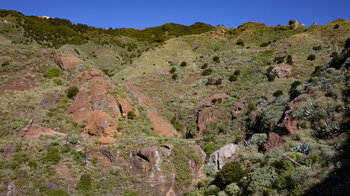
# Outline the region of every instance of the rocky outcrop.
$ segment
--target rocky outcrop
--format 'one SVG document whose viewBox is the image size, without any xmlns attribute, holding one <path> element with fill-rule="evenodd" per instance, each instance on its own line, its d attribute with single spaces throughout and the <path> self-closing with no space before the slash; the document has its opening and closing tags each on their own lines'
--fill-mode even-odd
<svg viewBox="0 0 350 196">
<path fill-rule="evenodd" d="M 53 106 L 59 103 L 60 97 L 56 94 L 58 93 L 47 93 L 45 94 L 44 94 L 39 104 L 40 107 L 44 109 L 48 109 Z"/>
<path fill-rule="evenodd" d="M 283 136 L 284 135 L 294 135 L 295 131 L 297 128 L 297 121 L 292 118 L 289 114 L 289 111 L 286 111 L 283 115 L 283 119 L 281 123 L 277 124 L 277 128 L 276 126 L 277 132 L 278 134 Z"/>
<path fill-rule="evenodd" d="M 214 120 L 220 115 L 220 111 L 218 109 L 211 107 L 213 106 L 217 103 L 221 103 L 224 99 L 230 96 L 224 93 L 220 93 L 212 96 L 205 100 L 199 110 L 198 115 L 197 124 L 199 132 L 198 136 L 202 135 L 206 127 L 206 123 L 210 122 Z"/>
<path fill-rule="evenodd" d="M 64 71 L 69 69 L 78 67 L 82 65 L 83 64 L 79 58 L 74 56 L 68 55 L 66 55 L 62 53 L 58 53 L 55 55 L 55 59 L 57 66 L 58 64 L 63 71 L 64 69 Z"/>
<path fill-rule="evenodd" d="M 63 133 L 58 132 L 53 130 L 49 128 L 45 128 L 41 126 L 33 121 L 30 121 L 30 122 L 27 127 L 22 130 L 20 134 L 20 137 L 29 138 L 36 138 L 41 136 L 42 135 L 50 135 L 50 136 L 54 135 L 58 135 L 65 136 L 65 134 Z"/>
<path fill-rule="evenodd" d="M 228 162 L 234 160 L 234 155 L 238 148 L 239 148 L 238 145 L 231 144 L 227 144 L 216 151 L 211 155 L 210 154 L 209 162 L 215 164 L 216 168 L 219 170 Z"/>
<path fill-rule="evenodd" d="M 263 145 L 264 150 L 268 150 L 267 151 L 272 149 L 276 147 L 278 147 L 284 144 L 284 139 L 280 136 L 277 134 L 273 132 L 270 132 L 268 138 L 267 143 L 266 141 Z"/>
<path fill-rule="evenodd" d="M 91 112 L 91 113 L 90 117 L 84 129 L 83 134 L 86 135 L 103 136 L 107 136 L 112 137 L 116 134 L 118 134 L 117 128 L 118 126 L 117 122 L 111 117 L 106 113 L 98 110 Z"/>
<path fill-rule="evenodd" d="M 294 19 L 289 21 L 289 25 L 291 25 L 292 29 L 303 28 L 305 28 L 305 25 L 298 22 L 298 21 Z"/>
<path fill-rule="evenodd" d="M 148 118 L 151 119 L 153 126 L 154 129 L 158 134 L 169 137 L 180 136 L 176 131 L 171 124 L 160 117 L 153 112 L 149 110 L 148 109 L 147 114 Z"/>
<path fill-rule="evenodd" d="M 271 71 L 271 73 L 276 75 L 279 78 L 283 78 L 292 73 L 292 71 L 293 67 L 291 65 L 285 64 L 280 64 L 282 65 L 278 65 L 274 67 Z"/>
</svg>

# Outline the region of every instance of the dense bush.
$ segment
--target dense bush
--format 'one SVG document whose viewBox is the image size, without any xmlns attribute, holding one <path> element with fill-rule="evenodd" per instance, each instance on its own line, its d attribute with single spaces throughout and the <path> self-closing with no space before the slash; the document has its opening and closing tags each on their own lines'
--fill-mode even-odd
<svg viewBox="0 0 350 196">
<path fill-rule="evenodd" d="M 283 93 L 281 90 L 280 90 L 278 90 L 274 92 L 273 95 L 276 99 L 278 97 L 284 94 Z"/>
<path fill-rule="evenodd" d="M 213 59 L 214 62 L 219 63 L 220 63 L 220 59 L 219 56 L 214 56 Z"/>
<path fill-rule="evenodd" d="M 179 77 L 178 76 L 175 72 L 172 76 L 172 79 L 175 80 Z"/>
<path fill-rule="evenodd" d="M 11 62 L 7 60 L 3 62 L 2 64 L 3 68 L 4 66 L 8 66 L 10 63 Z"/>
<path fill-rule="evenodd" d="M 179 122 L 175 116 L 171 119 L 171 122 L 174 127 L 177 131 L 182 131 L 184 127 L 184 126 L 180 121 Z"/>
<path fill-rule="evenodd" d="M 82 175 L 78 184 L 76 188 L 77 190 L 86 191 L 90 189 L 91 188 L 92 180 L 90 174 L 86 174 Z"/>
<path fill-rule="evenodd" d="M 205 194 L 207 196 L 214 196 L 218 195 L 219 191 L 220 193 L 220 188 L 214 185 L 211 185 L 206 189 Z"/>
<path fill-rule="evenodd" d="M 235 70 L 234 75 L 239 76 L 240 74 L 240 70 Z"/>
<path fill-rule="evenodd" d="M 240 163 L 238 162 L 233 161 L 233 162 L 226 163 L 223 167 L 217 174 L 215 178 L 215 184 L 221 188 L 223 189 L 224 188 L 228 185 L 232 183 L 236 183 L 239 182 L 242 177 L 245 176 L 245 172 Z"/>
<path fill-rule="evenodd" d="M 71 99 L 74 99 L 77 94 L 79 91 L 79 89 L 75 86 L 71 87 L 68 88 L 67 97 Z"/>
<path fill-rule="evenodd" d="M 267 74 L 268 80 L 269 81 L 271 82 L 275 80 L 276 76 L 273 74 Z"/>
<path fill-rule="evenodd" d="M 175 73 L 176 69 L 175 67 L 172 67 L 170 71 L 168 72 L 172 74 Z"/>
<path fill-rule="evenodd" d="M 187 63 L 183 61 L 183 62 L 180 63 L 180 66 L 183 67 L 187 66 Z"/>
<path fill-rule="evenodd" d="M 236 43 L 236 45 L 240 45 L 244 47 L 244 45 L 245 45 L 243 40 L 242 39 L 238 39 Z"/>
<path fill-rule="evenodd" d="M 318 51 L 321 50 L 321 46 L 314 46 L 313 49 L 314 51 Z"/>
<path fill-rule="evenodd" d="M 45 77 L 49 78 L 50 79 L 55 77 L 59 77 L 61 74 L 61 72 L 59 68 L 55 67 L 54 68 L 50 68 L 45 75 Z"/>
<path fill-rule="evenodd" d="M 237 76 L 236 75 L 232 75 L 229 77 L 229 81 L 232 82 L 236 81 L 237 80 Z"/>
<path fill-rule="evenodd" d="M 47 153 L 45 157 L 45 161 L 49 163 L 54 164 L 54 165 L 59 163 L 60 159 L 60 156 L 58 148 L 54 147 L 50 147 L 47 149 Z"/>
<path fill-rule="evenodd" d="M 208 68 L 204 70 L 203 71 L 201 74 L 203 76 L 207 76 L 211 74 L 212 73 L 212 69 L 210 68 Z"/>
<path fill-rule="evenodd" d="M 217 78 L 219 79 L 215 80 L 214 85 L 218 85 L 222 84 L 222 79 L 221 78 Z"/>
<path fill-rule="evenodd" d="M 293 64 L 292 56 L 290 55 L 288 55 L 287 58 L 287 62 L 286 63 L 290 65 L 294 65 Z"/>
<path fill-rule="evenodd" d="M 274 62 L 275 62 L 279 64 L 284 62 L 285 56 L 277 56 L 276 58 L 275 56 Z"/>
<path fill-rule="evenodd" d="M 346 49 L 350 48 L 350 38 L 348 38 L 345 43 L 344 49 L 345 48 Z"/>
<path fill-rule="evenodd" d="M 240 190 L 239 186 L 235 183 L 230 183 L 232 184 L 227 185 L 225 189 L 225 192 L 231 196 L 235 196 L 239 195 L 240 191 Z"/>
<path fill-rule="evenodd" d="M 271 44 L 271 41 L 267 42 L 264 42 L 260 44 L 260 47 L 266 47 Z"/>
<path fill-rule="evenodd" d="M 334 29 L 338 29 L 339 28 L 339 24 L 335 24 L 333 28 Z"/>
<path fill-rule="evenodd" d="M 56 189 L 58 190 L 52 190 L 47 193 L 48 196 L 69 196 L 68 192 L 66 190 L 60 189 Z"/>
<path fill-rule="evenodd" d="M 136 114 L 132 111 L 129 111 L 127 114 L 128 119 L 132 120 L 136 118 Z"/>
<path fill-rule="evenodd" d="M 298 85 L 299 87 L 302 83 L 300 81 L 297 81 L 293 82 L 289 91 L 290 99 L 291 100 L 292 100 L 300 95 L 301 93 L 298 89 L 297 91 Z"/>
<path fill-rule="evenodd" d="M 308 56 L 307 60 L 311 61 L 315 60 L 316 56 L 312 54 Z"/>
<path fill-rule="evenodd" d="M 206 69 L 208 67 L 208 63 L 204 63 L 201 67 L 201 69 Z"/>
</svg>

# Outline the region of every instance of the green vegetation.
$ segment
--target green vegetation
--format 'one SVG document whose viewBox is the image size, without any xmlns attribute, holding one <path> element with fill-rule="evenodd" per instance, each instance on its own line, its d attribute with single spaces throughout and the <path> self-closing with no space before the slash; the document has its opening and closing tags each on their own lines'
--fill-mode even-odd
<svg viewBox="0 0 350 196">
<path fill-rule="evenodd" d="M 236 45 L 239 45 L 244 47 L 245 44 L 243 40 L 242 39 L 238 39 L 236 43 Z"/>
<path fill-rule="evenodd" d="M 316 59 L 316 56 L 313 54 L 309 55 L 309 57 L 308 55 L 307 60 L 312 61 Z"/>
<path fill-rule="evenodd" d="M 216 185 L 222 188 L 225 188 L 227 184 L 228 185 L 232 183 L 236 183 L 240 181 L 241 179 L 245 174 L 246 173 L 242 167 L 242 166 L 240 163 L 236 162 L 230 162 L 226 164 L 225 164 L 221 170 L 216 174 L 215 181 Z"/>
<path fill-rule="evenodd" d="M 91 175 L 89 174 L 83 174 L 80 178 L 80 180 L 76 188 L 77 189 L 81 191 L 85 191 L 85 192 L 89 190 L 90 189 L 91 189 L 92 182 Z"/>
<path fill-rule="evenodd" d="M 56 68 L 50 68 L 45 75 L 45 77 L 48 77 L 46 78 L 51 79 L 55 77 L 59 77 L 61 74 L 61 73 L 60 69 L 59 69 L 55 67 Z"/>
<path fill-rule="evenodd" d="M 71 87 L 69 87 L 67 93 L 67 97 L 71 99 L 74 99 L 77 94 L 79 91 L 79 89 L 75 86 Z"/>
</svg>

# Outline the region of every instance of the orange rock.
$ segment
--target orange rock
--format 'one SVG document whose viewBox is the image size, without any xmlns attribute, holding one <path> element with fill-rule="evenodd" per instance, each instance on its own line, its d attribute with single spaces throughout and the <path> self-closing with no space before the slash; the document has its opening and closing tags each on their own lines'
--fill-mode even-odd
<svg viewBox="0 0 350 196">
<path fill-rule="evenodd" d="M 24 131 L 21 135 L 21 137 L 28 138 L 36 138 L 42 135 L 58 135 L 65 136 L 65 134 L 63 133 L 58 132 L 53 130 L 49 128 L 45 128 L 41 126 L 34 122 L 29 126 L 29 129 Z"/>
<path fill-rule="evenodd" d="M 283 138 L 277 134 L 272 132 L 270 132 L 268 137 L 268 141 L 266 141 L 270 144 L 265 143 L 264 145 L 264 149 L 267 150 L 269 150 L 275 147 L 277 147 L 281 146 L 284 142 Z"/>
<path fill-rule="evenodd" d="M 89 95 L 87 91 L 86 90 L 82 90 L 80 91 L 79 91 L 72 104 L 68 109 L 68 113 L 71 113 L 73 117 L 73 121 L 76 122 L 81 122 L 90 117 L 92 110 L 92 104 L 91 106 Z"/>
<path fill-rule="evenodd" d="M 293 67 L 291 65 L 285 64 L 280 64 L 282 65 L 278 65 L 274 67 L 271 71 L 271 73 L 275 74 L 278 78 L 283 78 L 292 73 L 292 71 Z"/>
<path fill-rule="evenodd" d="M 109 144 L 115 142 L 115 139 L 112 137 L 107 137 L 101 136 L 98 141 L 100 144 Z"/>
<path fill-rule="evenodd" d="M 82 64 L 81 60 L 77 57 L 73 56 L 64 56 L 64 54 L 60 53 L 59 53 L 55 55 L 55 57 L 56 63 L 60 66 L 62 70 L 66 70 L 70 68 L 74 68 L 82 65 Z"/>
<path fill-rule="evenodd" d="M 132 107 L 130 103 L 125 99 L 121 97 L 118 97 L 118 100 L 121 107 L 121 111 L 123 114 L 127 114 L 128 112 L 132 111 Z"/>
<path fill-rule="evenodd" d="M 116 121 L 106 113 L 98 110 L 96 111 L 91 112 L 91 115 L 84 129 L 83 134 L 87 135 L 86 134 L 98 136 L 108 136 L 113 137 L 115 136 L 113 135 L 118 133 L 117 129 L 118 125 Z"/>
<path fill-rule="evenodd" d="M 288 113 L 290 112 L 288 111 L 286 111 L 284 115 L 284 118 L 282 122 L 277 125 L 277 131 L 279 134 L 280 135 L 284 135 L 288 134 L 290 135 L 294 135 L 295 131 L 297 128 L 297 121 L 292 118 Z"/>
<path fill-rule="evenodd" d="M 152 122 L 154 130 L 159 134 L 164 136 L 173 137 L 178 134 L 171 124 L 168 122 L 164 120 L 151 111 L 149 110 L 148 109 L 147 114 L 148 118 L 150 118 Z"/>
<path fill-rule="evenodd" d="M 208 123 L 214 120 L 220 115 L 220 111 L 217 109 L 212 110 L 211 107 L 205 107 L 199 112 L 198 121 L 199 135 L 201 135 L 204 131 L 206 127 L 206 123 Z"/>
</svg>

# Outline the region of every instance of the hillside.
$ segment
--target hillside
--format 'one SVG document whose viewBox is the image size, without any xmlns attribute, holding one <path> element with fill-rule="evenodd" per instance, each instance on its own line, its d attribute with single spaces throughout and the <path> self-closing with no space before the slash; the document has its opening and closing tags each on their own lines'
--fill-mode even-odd
<svg viewBox="0 0 350 196">
<path fill-rule="evenodd" d="M 0 10 L 0 155 L 0 193 L 6 195 L 277 195 L 349 195 L 349 133 L 350 21 L 339 19 L 331 23 L 319 26 L 315 24 L 307 28 L 294 19 L 286 25 L 270 26 L 261 23 L 247 22 L 235 28 L 198 23 L 188 26 L 171 23 L 144 29 L 102 29 L 74 23 L 64 19 L 45 19 L 34 16 L 27 16 L 14 11 Z"/>
</svg>

